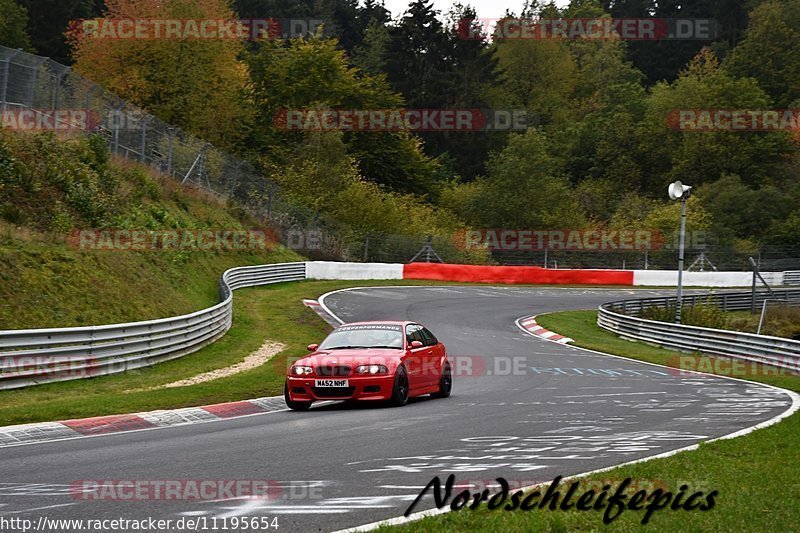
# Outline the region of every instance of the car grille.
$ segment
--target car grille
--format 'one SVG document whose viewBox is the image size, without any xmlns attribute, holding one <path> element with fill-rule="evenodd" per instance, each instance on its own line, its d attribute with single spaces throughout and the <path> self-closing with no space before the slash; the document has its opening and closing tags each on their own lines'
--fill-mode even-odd
<svg viewBox="0 0 800 533">
<path fill-rule="evenodd" d="M 351 372 L 351 367 L 344 365 L 326 365 L 317 367 L 316 371 L 318 375 L 323 376 L 349 376 Z"/>
<path fill-rule="evenodd" d="M 335 397 L 340 398 L 352 396 L 355 390 L 354 385 L 349 387 L 312 387 L 313 393 L 318 397 Z"/>
</svg>

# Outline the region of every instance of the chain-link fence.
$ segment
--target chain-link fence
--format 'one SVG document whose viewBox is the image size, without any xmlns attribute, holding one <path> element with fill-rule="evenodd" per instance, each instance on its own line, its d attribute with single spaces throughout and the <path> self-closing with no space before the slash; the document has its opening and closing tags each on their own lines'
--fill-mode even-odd
<svg viewBox="0 0 800 533">
<path fill-rule="evenodd" d="M 6 111 L 24 110 L 50 122 L 53 129 L 75 129 L 73 121 L 77 115 L 83 119 L 80 129 L 105 136 L 113 154 L 149 165 L 183 183 L 191 184 L 244 207 L 258 219 L 267 223 L 281 235 L 283 243 L 314 259 L 390 262 L 429 261 L 534 265 L 552 268 L 627 268 L 674 269 L 677 263 L 675 247 L 644 251 L 502 250 L 490 250 L 467 246 L 461 234 L 432 237 L 370 233 L 337 223 L 310 209 L 282 196 L 277 185 L 261 173 L 251 164 L 151 115 L 76 73 L 70 68 L 46 58 L 0 46 L 0 109 L 5 120 Z M 762 270 L 800 269 L 800 250 L 773 247 L 747 253 L 724 247 L 706 245 L 699 247 L 689 246 L 686 265 L 695 270 L 748 270 L 748 255 L 760 256 Z"/>
<path fill-rule="evenodd" d="M 77 125 L 89 132 L 98 133 L 107 138 L 111 151 L 116 155 L 150 165 L 182 182 L 189 182 L 224 198 L 236 201 L 261 217 L 271 218 L 277 202 L 277 186 L 258 173 L 251 164 L 233 156 L 180 129 L 162 121 L 77 74 L 70 68 L 45 58 L 0 46 L 0 108 L 4 112 L 24 109 L 36 113 L 38 120 L 51 120 L 54 129 L 74 129 Z M 67 124 L 67 120 L 73 120 L 81 115 L 81 124 Z"/>
</svg>

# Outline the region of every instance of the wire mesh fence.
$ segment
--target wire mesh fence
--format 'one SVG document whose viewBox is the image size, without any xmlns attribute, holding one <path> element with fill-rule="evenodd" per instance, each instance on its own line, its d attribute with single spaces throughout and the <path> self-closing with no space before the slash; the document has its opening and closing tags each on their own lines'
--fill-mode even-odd
<svg viewBox="0 0 800 533">
<path fill-rule="evenodd" d="M 149 165 L 181 182 L 206 190 L 223 199 L 234 201 L 276 230 L 283 243 L 313 259 L 386 262 L 431 261 L 528 265 L 558 268 L 675 269 L 677 252 L 672 247 L 645 251 L 577 251 L 553 249 L 521 251 L 467 247 L 461 234 L 428 236 L 377 234 L 340 224 L 282 195 L 277 185 L 251 164 L 161 120 L 76 73 L 70 68 L 43 57 L 0 46 L 0 110 L 5 121 L 6 112 L 24 110 L 35 115 L 37 120 L 49 121 L 53 129 L 75 129 L 101 135 L 107 140 L 111 152 L 119 157 Z M 687 250 L 687 266 L 695 270 L 749 270 L 748 255 L 759 255 L 762 270 L 800 269 L 800 249 L 763 247 L 759 254 L 745 253 L 719 245 Z"/>
</svg>

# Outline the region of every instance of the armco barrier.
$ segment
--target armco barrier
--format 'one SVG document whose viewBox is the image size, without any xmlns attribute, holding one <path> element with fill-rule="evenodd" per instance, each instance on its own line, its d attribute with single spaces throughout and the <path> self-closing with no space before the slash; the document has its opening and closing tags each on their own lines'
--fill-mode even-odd
<svg viewBox="0 0 800 533">
<path fill-rule="evenodd" d="M 0 331 L 0 389 L 10 389 L 50 382 L 84 378 L 117 373 L 150 365 L 179 357 L 196 351 L 220 337 L 230 328 L 232 317 L 232 291 L 241 288 L 281 282 L 303 280 L 306 276 L 306 264 L 301 262 L 233 268 L 223 274 L 220 281 L 222 302 L 212 307 L 186 315 L 162 319 L 122 324 L 69 328 Z"/>
<path fill-rule="evenodd" d="M 642 341 L 668 348 L 689 352 L 699 352 L 743 359 L 793 370 L 800 371 L 800 341 L 790 339 L 656 321 L 640 318 L 642 311 L 650 307 L 675 306 L 676 297 L 624 300 L 606 303 L 599 307 L 597 325 L 626 339 Z M 724 310 L 730 311 L 751 309 L 752 301 L 750 292 L 731 292 L 703 295 L 691 295 L 683 298 L 683 306 L 704 302 L 714 303 Z M 772 301 L 784 301 L 791 305 L 800 305 L 800 289 L 774 291 L 770 293 L 756 293 L 756 308 L 760 308 L 765 299 Z"/>
<path fill-rule="evenodd" d="M 489 266 L 433 263 L 412 263 L 404 266 L 403 279 L 444 280 L 466 282 L 505 283 L 506 284 L 585 284 L 622 285 L 629 286 L 633 284 L 633 271 L 617 270 L 599 270 L 583 269 L 579 270 L 557 269 L 548 269 L 530 266 Z"/>
</svg>

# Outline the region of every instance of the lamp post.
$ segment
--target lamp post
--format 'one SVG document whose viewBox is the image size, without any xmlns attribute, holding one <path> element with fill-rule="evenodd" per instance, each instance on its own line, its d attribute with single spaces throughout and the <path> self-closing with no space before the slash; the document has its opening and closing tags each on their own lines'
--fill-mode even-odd
<svg viewBox="0 0 800 533">
<path fill-rule="evenodd" d="M 671 200 L 681 200 L 681 216 L 680 221 L 679 244 L 678 277 L 677 291 L 676 312 L 675 323 L 681 323 L 682 300 L 682 281 L 684 265 L 685 222 L 686 220 L 686 199 L 689 197 L 692 187 L 682 184 L 680 180 L 669 185 L 668 189 L 668 193 Z"/>
</svg>

